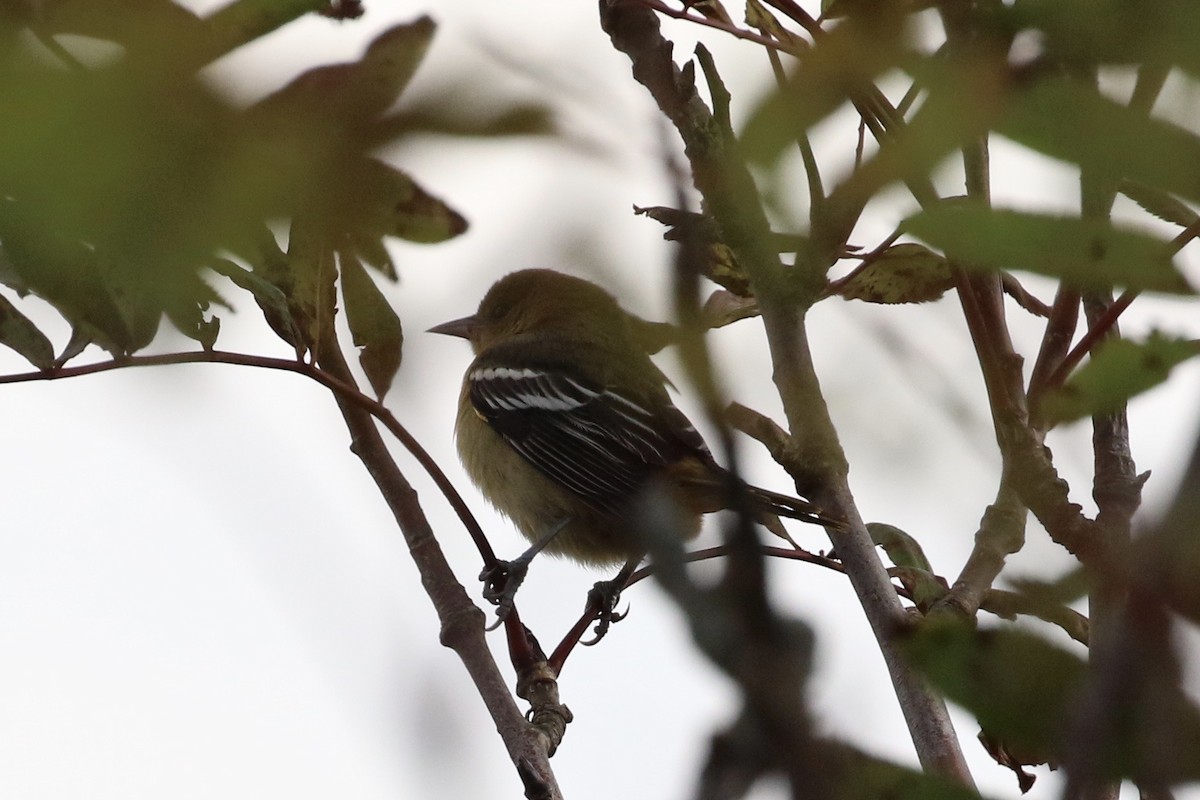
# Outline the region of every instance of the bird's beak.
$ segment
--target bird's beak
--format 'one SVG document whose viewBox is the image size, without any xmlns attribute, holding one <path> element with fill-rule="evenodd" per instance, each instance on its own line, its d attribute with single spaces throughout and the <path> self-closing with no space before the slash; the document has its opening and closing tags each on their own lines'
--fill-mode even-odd
<svg viewBox="0 0 1200 800">
<path fill-rule="evenodd" d="M 466 317 L 443 323 L 430 328 L 428 332 L 453 336 L 465 339 L 470 339 L 477 326 L 477 321 L 475 315 Z"/>
</svg>

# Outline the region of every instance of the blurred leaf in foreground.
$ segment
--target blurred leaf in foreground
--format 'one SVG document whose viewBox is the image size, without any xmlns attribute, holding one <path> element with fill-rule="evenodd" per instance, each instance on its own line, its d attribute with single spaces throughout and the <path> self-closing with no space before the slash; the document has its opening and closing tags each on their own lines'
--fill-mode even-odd
<svg viewBox="0 0 1200 800">
<path fill-rule="evenodd" d="M 965 268 L 1025 270 L 1058 278 L 1080 287 L 1103 288 L 1116 286 L 1178 294 L 1195 293 L 1173 264 L 1168 243 L 1143 233 L 1113 226 L 1109 221 L 1037 214 L 989 208 L 973 203 L 944 203 L 913 215 L 902 224 L 903 229 L 940 249 Z"/>
<path fill-rule="evenodd" d="M 1200 353 L 1200 346 L 1197 342 L 1167 336 L 1155 331 L 1142 343 L 1116 337 L 1101 344 L 1088 362 L 1073 375 L 1064 386 L 1043 398 L 1041 410 L 1045 418 L 1053 422 L 1062 422 L 1117 411 L 1131 398 L 1166 381 L 1172 368 Z"/>
</svg>

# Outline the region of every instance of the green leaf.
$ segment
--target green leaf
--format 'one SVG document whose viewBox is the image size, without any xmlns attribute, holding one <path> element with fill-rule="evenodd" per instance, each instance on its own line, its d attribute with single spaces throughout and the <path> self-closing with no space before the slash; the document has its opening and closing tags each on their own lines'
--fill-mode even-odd
<svg viewBox="0 0 1200 800">
<path fill-rule="evenodd" d="M 108 275 L 102 268 L 97 253 L 80 243 L 66 240 L 25 221 L 13 202 L 0 207 L 0 235 L 4 282 L 21 293 L 33 293 L 50 303 L 72 326 L 77 335 L 87 342 L 94 342 L 115 356 L 135 351 L 139 343 L 112 294 L 117 284 L 107 281 Z"/>
<path fill-rule="evenodd" d="M 859 751 L 846 744 L 818 740 L 814 745 L 824 781 L 816 795 L 844 800 L 949 800 L 980 800 L 979 794 L 944 777 L 897 765 Z"/>
<path fill-rule="evenodd" d="M 211 268 L 216 272 L 228 278 L 237 286 L 251 293 L 269 325 L 283 340 L 299 350 L 304 348 L 304 339 L 298 326 L 293 318 L 286 296 L 279 288 L 256 273 L 244 269 L 231 261 L 219 259 L 212 263 Z"/>
<path fill-rule="evenodd" d="M 938 205 L 912 216 L 902 224 L 902 229 L 939 248 L 963 267 L 990 270 L 1013 268 L 1055 277 L 1080 287 L 1103 288 L 1117 286 L 1179 294 L 1194 293 L 1172 262 L 1169 244 L 1146 234 L 1116 227 L 1108 221 L 1043 215 L 1006 210 L 997 210 L 971 203 Z"/>
<path fill-rule="evenodd" d="M 934 604 L 948 593 L 949 587 L 945 579 L 929 571 L 909 566 L 894 566 L 887 569 L 890 577 L 899 579 L 902 585 L 908 592 L 917 609 L 924 613 L 928 611 Z"/>
<path fill-rule="evenodd" d="M 329 234 L 323 222 L 307 216 L 298 216 L 293 218 L 289 233 L 287 257 L 287 282 L 281 286 L 287 299 L 292 318 L 301 333 L 303 344 L 312 350 L 320 340 L 323 332 L 331 330 L 335 311 L 336 267 Z"/>
<path fill-rule="evenodd" d="M 45 370 L 53 366 L 54 360 L 53 346 L 47 337 L 25 316 L 2 295 L 0 295 L 0 343 L 14 350 L 25 358 L 38 369 Z"/>
<path fill-rule="evenodd" d="M 213 349 L 220 329 L 220 320 L 215 317 L 207 317 L 206 313 L 212 304 L 220 305 L 227 309 L 232 310 L 228 303 L 206 282 L 196 275 L 198 285 L 195 295 L 197 301 L 170 306 L 166 310 L 167 317 L 180 332 L 200 343 L 204 350 L 209 351 Z"/>
<path fill-rule="evenodd" d="M 466 220 L 442 201 L 428 193 L 405 173 L 389 165 L 375 159 L 362 159 L 346 165 L 337 177 L 340 186 L 332 187 L 329 199 L 337 198 L 339 202 L 325 205 L 328 215 L 324 220 L 332 231 L 349 233 L 358 241 L 393 236 L 419 243 L 438 243 L 462 234 L 467 228 Z"/>
<path fill-rule="evenodd" d="M 1126 178 L 1200 203 L 1200 138 L 1185 129 L 1146 115 L 1102 96 L 1095 87 L 1062 79 L 1040 81 L 1015 97 L 996 127 L 998 132 L 1026 146 L 1052 157 L 1080 165 L 1097 179 L 1117 183 Z"/>
<path fill-rule="evenodd" d="M 339 258 L 342 292 L 349 326 L 354 344 L 360 348 L 360 363 L 378 399 L 382 400 L 389 389 L 401 363 L 403 338 L 401 321 L 393 308 L 357 259 L 342 254 Z"/>
<path fill-rule="evenodd" d="M 892 182 L 903 181 L 923 204 L 936 198 L 929 176 L 947 157 L 967 144 L 985 136 L 1000 116 L 1007 98 L 1004 88 L 1009 77 L 1007 65 L 994 59 L 952 60 L 936 55 L 928 58 L 907 60 L 905 68 L 924 91 L 925 98 L 905 124 L 889 123 L 888 134 L 877 152 L 830 192 L 828 198 L 831 218 L 843 215 L 854 219 L 868 201 Z M 852 231 L 847 230 L 840 233 L 848 237 Z"/>
<path fill-rule="evenodd" d="M 920 671 L 949 699 L 974 713 L 984 731 L 1040 761 L 1052 761 L 1060 750 L 1072 702 L 1083 685 L 1086 667 L 1081 659 L 1036 637 L 1009 627 L 987 631 L 976 631 L 969 622 L 944 618 L 928 620 L 903 639 L 903 650 Z"/>
<path fill-rule="evenodd" d="M 1031 578 L 1015 578 L 1008 581 L 1015 591 L 1027 597 L 1033 602 L 1048 605 L 1066 605 L 1078 601 L 1096 588 L 1093 578 L 1083 567 L 1075 567 L 1056 579 L 1048 580 L 1039 580 Z"/>
<path fill-rule="evenodd" d="M 1120 192 L 1151 214 L 1165 221 L 1173 223 L 1185 228 L 1200 220 L 1200 215 L 1169 193 L 1154 187 L 1138 183 L 1134 181 L 1124 180 L 1118 187 Z"/>
<path fill-rule="evenodd" d="M 1098 347 L 1087 364 L 1077 371 L 1063 387 L 1042 399 L 1042 412 L 1051 422 L 1061 422 L 1119 411 L 1132 398 L 1166 381 L 1172 368 L 1200 353 L 1197 342 L 1166 336 L 1154 331 L 1148 339 L 1141 343 L 1119 338 L 1108 340 Z"/>
<path fill-rule="evenodd" d="M 168 310 L 167 315 L 171 322 L 180 332 L 199 343 L 205 351 L 210 351 L 214 348 L 220 329 L 220 319 L 216 317 L 206 318 L 201 313 L 191 314 L 182 314 L 176 311 Z"/>
<path fill-rule="evenodd" d="M 884 523 L 868 523 L 867 529 L 875 545 L 884 549 L 892 563 L 898 566 L 915 568 L 933 574 L 933 569 L 918 541 L 900 528 Z"/>
<path fill-rule="evenodd" d="M 788 78 L 785 84 L 771 93 L 753 110 L 744 130 L 743 142 L 747 155 L 755 162 L 766 165 L 773 164 L 798 136 L 848 102 L 851 97 L 862 92 L 882 73 L 899 65 L 906 56 L 904 45 L 907 17 L 894 16 L 885 21 L 853 18 L 833 29 L 803 56 L 797 69 Z"/>
<path fill-rule="evenodd" d="M 899 579 L 918 608 L 925 611 L 948 592 L 949 588 L 945 580 L 936 574 L 917 540 L 898 527 L 883 523 L 868 523 L 867 528 L 875 545 L 883 548 L 894 567 L 888 570 L 890 575 Z"/>
<path fill-rule="evenodd" d="M 378 271 L 393 282 L 398 280 L 398 275 L 393 261 L 382 239 L 364 235 L 352 236 L 355 254 L 359 260 Z"/>
<path fill-rule="evenodd" d="M 18 72 L 9 61 L 0 59 L 0 106 L 22 125 L 0 126 L 0 181 L 4 197 L 0 214 L 0 232 L 18 283 L 54 305 L 81 335 L 117 355 L 135 352 L 153 340 L 164 313 L 199 305 L 206 299 L 195 273 L 215 253 L 227 246 L 249 219 L 261 218 L 274 185 L 260 170 L 243 169 L 237 111 L 194 76 L 164 68 L 164 63 L 131 46 L 125 58 L 98 68 L 75 72 L 30 63 Z M 145 25 L 172 13 L 166 3 L 132 3 L 145 12 Z"/>
<path fill-rule="evenodd" d="M 312 146 L 361 150 L 371 137 L 373 128 L 403 92 L 425 56 L 436 27 L 429 17 L 423 16 L 412 23 L 396 26 L 383 32 L 371 42 L 360 60 L 315 68 L 302 74 L 283 88 L 260 101 L 251 111 L 251 115 L 262 128 L 306 140 Z"/>
<path fill-rule="evenodd" d="M 92 343 L 92 339 L 87 329 L 80 326 L 73 326 L 71 335 L 61 354 L 56 358 L 56 364 L 61 365 L 65 364 L 83 352 L 88 345 Z"/>
<path fill-rule="evenodd" d="M 888 248 L 843 279 L 831 286 L 831 291 L 847 299 L 858 299 L 866 302 L 887 304 L 928 302 L 939 298 L 956 284 L 949 264 L 944 257 L 919 244 L 903 243 Z"/>
<path fill-rule="evenodd" d="M 136 54 L 153 53 L 160 57 L 170 57 L 173 48 L 196 43 L 209 35 L 205 23 L 195 14 L 172 0 L 140 0 L 133 4 L 126 0 L 58 0 L 38 7 L 38 31 L 55 34 L 67 33 L 111 41 Z"/>
<path fill-rule="evenodd" d="M 549 109 L 540 105 L 515 103 L 495 112 L 479 108 L 470 91 L 451 86 L 428 98 L 413 98 L 405 103 L 403 111 L 383 117 L 376 129 L 377 137 L 383 141 L 414 135 L 433 136 L 476 137 L 484 139 L 493 139 L 501 137 L 545 135 L 554 132 L 553 115 Z"/>
<path fill-rule="evenodd" d="M 1200 51 L 1196 46 L 1195 34 L 1200 28 L 1200 5 L 1191 0 L 1016 0 L 1012 12 L 1016 28 L 1037 28 L 1044 34 L 1044 47 L 1053 59 L 1091 66 L 1100 63 L 1176 63 L 1195 75 L 1200 74 Z"/>
</svg>

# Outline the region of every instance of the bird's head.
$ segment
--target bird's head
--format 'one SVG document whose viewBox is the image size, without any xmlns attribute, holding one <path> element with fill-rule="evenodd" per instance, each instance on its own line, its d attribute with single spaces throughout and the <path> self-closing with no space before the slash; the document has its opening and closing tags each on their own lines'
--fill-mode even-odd
<svg viewBox="0 0 1200 800">
<path fill-rule="evenodd" d="M 429 331 L 468 339 L 476 355 L 494 344 L 525 333 L 537 332 L 560 337 L 580 336 L 593 337 L 600 332 L 632 332 L 640 342 L 642 326 L 658 327 L 658 323 L 650 323 L 626 313 L 607 291 L 586 280 L 547 269 L 530 269 L 511 273 L 494 284 L 484 297 L 475 314 L 435 326 Z M 660 345 L 646 350 L 658 350 Z"/>
</svg>

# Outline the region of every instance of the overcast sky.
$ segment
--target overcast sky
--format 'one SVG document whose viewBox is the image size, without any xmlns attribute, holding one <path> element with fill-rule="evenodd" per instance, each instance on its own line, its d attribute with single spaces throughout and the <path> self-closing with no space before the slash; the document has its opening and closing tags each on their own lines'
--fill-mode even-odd
<svg viewBox="0 0 1200 800">
<path fill-rule="evenodd" d="M 355 457 L 330 395 L 295 375 L 202 364 L 2 387 L 4 531 L 0 541 L 0 787 L 12 798 L 518 798 L 519 782 L 463 668 L 437 641 L 437 623 L 389 512 Z M 632 205 L 671 204 L 674 192 L 661 167 L 662 121 L 599 29 L 593 4 L 530 0 L 420 5 L 367 1 L 369 15 L 355 23 L 308 18 L 222 61 L 211 78 L 246 103 L 310 66 L 356 57 L 379 30 L 428 10 L 441 26 L 412 92 L 428 99 L 459 86 L 458 102 L 475 109 L 505 99 L 550 102 L 565 136 L 514 141 L 424 141 L 390 149 L 386 155 L 471 220 L 467 235 L 439 247 L 393 246 L 402 281 L 384 288 L 406 325 L 405 361 L 388 403 L 458 484 L 503 555 L 516 555 L 525 544 L 474 492 L 458 469 L 451 438 L 458 381 L 471 356 L 463 342 L 421 333 L 433 324 L 470 313 L 491 281 L 519 267 L 553 267 L 594 278 L 643 316 L 666 317 L 665 279 L 672 257 L 656 223 L 631 215 Z M 976 367 L 956 302 L 951 298 L 914 308 L 824 302 L 809 315 L 814 358 L 852 466 L 851 481 L 865 519 L 892 522 L 919 537 L 940 574 L 958 574 L 982 511 L 995 494 L 998 460 Z M 691 646 L 679 615 L 649 581 L 626 594 L 632 612 L 600 646 L 573 654 L 560 687 L 576 718 L 552 764 L 572 800 L 624 797 L 678 799 L 689 796 L 710 734 L 729 722 L 739 705 L 734 690 Z M 823 730 L 901 763 L 916 764 L 881 658 L 846 580 L 808 565 L 772 565 L 778 602 L 818 632 L 818 666 L 808 694 Z M 1200 370 L 1193 362 L 1129 409 L 1137 467 L 1153 470 L 1144 513 L 1149 519 L 1170 493 L 1196 431 Z M 523 617 L 547 643 L 573 622 L 596 575 L 571 563 L 537 561 L 520 597 Z M 1074 170 L 1032 158 L 998 140 L 993 183 L 999 203 L 1076 209 Z M 729 397 L 778 417 L 761 330 L 748 320 L 712 335 Z M 476 595 L 479 556 L 427 478 L 397 449 L 460 579 Z M 769 68 L 754 46 L 706 35 L 743 116 L 769 85 Z M 222 318 L 221 348 L 287 356 L 246 297 L 229 289 L 240 313 Z M 1085 423 L 1054 432 L 1050 443 L 1078 501 L 1090 510 L 1090 432 Z M 1146 297 L 1122 321 L 1128 331 L 1200 332 L 1195 305 Z M 1073 562 L 1031 521 L 1029 543 L 1005 575 L 1054 577 Z M 980 788 L 997 797 L 1017 797 L 1015 781 L 982 752 L 971 717 L 954 713 Z M 874 206 L 852 241 L 870 249 L 913 207 L 898 189 Z M 818 152 L 851 154 L 855 120 L 843 114 L 816 131 Z M 747 470 L 754 483 L 786 491 L 790 480 L 751 442 L 744 442 Z M 1031 353 L 1039 326 L 1009 305 L 1018 348 Z M 690 53 L 696 30 L 671 26 L 678 58 Z M 1056 797 L 1056 778 L 1041 769 L 1032 798 Z M 0 372 L 25 372 L 25 362 L 4 350 Z M 814 528 L 794 532 L 812 550 L 827 546 Z M 165 332 L 156 350 L 187 349 L 189 342 Z M 1186 90 L 1172 86 L 1165 100 L 1183 113 Z M 1200 285 L 1196 255 L 1182 255 L 1193 284 Z M 59 347 L 67 331 L 39 313 Z M 764 784 L 755 798 L 783 797 L 779 786 Z M 1028 287 L 1048 298 L 1048 283 L 1029 278 Z M 498 662 L 508 664 L 500 635 L 493 635 Z M 951 167 L 942 188 L 956 194 Z"/>
</svg>

